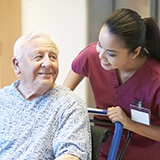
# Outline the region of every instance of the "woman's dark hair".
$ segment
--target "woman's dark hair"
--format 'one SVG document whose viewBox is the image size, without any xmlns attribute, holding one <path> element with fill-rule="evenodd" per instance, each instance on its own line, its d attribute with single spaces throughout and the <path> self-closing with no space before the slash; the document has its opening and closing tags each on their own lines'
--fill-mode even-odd
<svg viewBox="0 0 160 160">
<path fill-rule="evenodd" d="M 142 19 L 141 18 L 138 13 L 132 10 L 123 8 L 114 12 L 105 20 L 104 25 L 107 25 L 109 32 L 113 34 L 121 40 L 124 47 L 129 49 L 129 52 L 133 52 L 138 46 L 141 46 L 141 50 L 144 51 L 144 50 L 147 51 L 150 56 L 159 61 L 160 61 L 160 34 L 159 29 L 154 19 L 154 18 L 151 17 Z"/>
</svg>

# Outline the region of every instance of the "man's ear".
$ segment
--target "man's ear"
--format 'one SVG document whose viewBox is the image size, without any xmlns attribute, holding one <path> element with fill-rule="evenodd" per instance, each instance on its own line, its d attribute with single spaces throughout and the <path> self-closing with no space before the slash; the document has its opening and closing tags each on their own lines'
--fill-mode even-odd
<svg viewBox="0 0 160 160">
<path fill-rule="evenodd" d="M 12 58 L 12 63 L 14 67 L 14 70 L 17 75 L 21 73 L 20 71 L 19 64 L 19 60 L 15 58 Z"/>
<path fill-rule="evenodd" d="M 138 58 L 139 53 L 140 55 L 141 47 L 140 46 L 136 48 L 132 54 L 132 58 L 135 59 L 137 56 Z"/>
</svg>

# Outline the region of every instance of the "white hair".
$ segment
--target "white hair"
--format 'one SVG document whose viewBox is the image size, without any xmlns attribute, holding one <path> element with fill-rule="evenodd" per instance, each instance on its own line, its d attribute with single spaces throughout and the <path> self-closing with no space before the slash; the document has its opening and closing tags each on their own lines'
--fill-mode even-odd
<svg viewBox="0 0 160 160">
<path fill-rule="evenodd" d="M 24 46 L 28 44 L 30 40 L 34 39 L 38 37 L 48 38 L 51 39 L 56 47 L 57 51 L 58 54 L 59 52 L 59 46 L 57 42 L 53 39 L 47 31 L 43 30 L 38 30 L 29 34 L 25 35 L 24 35 L 17 39 L 17 40 L 14 45 L 13 54 L 14 52 L 14 57 L 17 59 L 21 58 L 22 54 L 23 56 L 24 50 Z"/>
</svg>

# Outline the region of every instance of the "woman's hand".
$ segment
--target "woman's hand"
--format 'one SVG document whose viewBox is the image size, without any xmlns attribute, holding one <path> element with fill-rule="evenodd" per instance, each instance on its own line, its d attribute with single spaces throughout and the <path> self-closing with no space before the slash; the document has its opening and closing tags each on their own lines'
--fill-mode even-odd
<svg viewBox="0 0 160 160">
<path fill-rule="evenodd" d="M 121 122 L 123 126 L 123 128 L 127 129 L 140 135 L 160 142 L 160 126 L 157 126 L 153 125 L 149 126 L 139 123 L 132 121 L 126 114 L 119 106 L 115 106 L 117 107 L 111 107 L 107 109 L 107 114 L 110 120 L 114 123 L 117 121 Z"/>
<path fill-rule="evenodd" d="M 131 120 L 122 109 L 118 106 L 114 107 L 111 107 L 107 109 L 107 115 L 112 122 L 115 123 L 117 121 L 121 122 L 123 124 L 123 128 L 127 128 L 125 129 L 129 128 L 126 126 L 130 125 L 128 124 L 132 122 Z"/>
</svg>

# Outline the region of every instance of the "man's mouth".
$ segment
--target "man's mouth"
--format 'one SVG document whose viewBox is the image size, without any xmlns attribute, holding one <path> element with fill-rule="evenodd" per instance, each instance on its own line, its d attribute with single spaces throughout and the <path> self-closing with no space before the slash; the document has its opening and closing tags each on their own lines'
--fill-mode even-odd
<svg viewBox="0 0 160 160">
<path fill-rule="evenodd" d="M 53 73 L 38 73 L 41 75 L 51 75 Z"/>
</svg>

